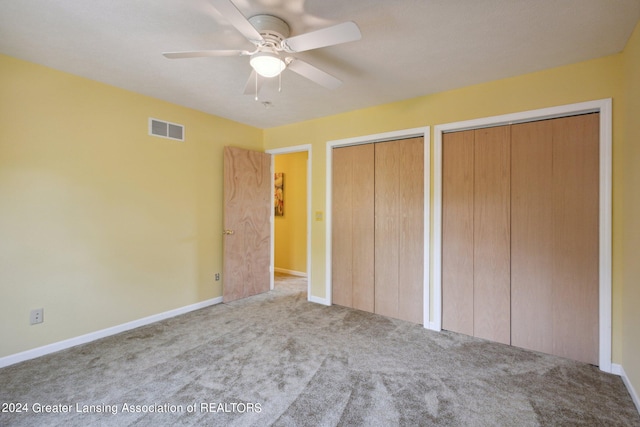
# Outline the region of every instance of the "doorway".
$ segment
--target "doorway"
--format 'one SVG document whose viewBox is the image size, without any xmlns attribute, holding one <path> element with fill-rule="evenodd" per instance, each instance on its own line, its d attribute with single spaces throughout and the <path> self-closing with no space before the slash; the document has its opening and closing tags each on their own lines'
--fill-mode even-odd
<svg viewBox="0 0 640 427">
<path fill-rule="evenodd" d="M 311 272 L 311 264 L 310 260 L 311 252 L 310 214 L 311 206 L 311 145 L 302 145 L 265 151 L 272 156 L 273 205 L 272 214 L 271 266 L 271 290 L 277 285 L 286 287 L 294 283 L 298 289 L 303 282 L 307 295 L 308 300 L 310 296 Z"/>
</svg>

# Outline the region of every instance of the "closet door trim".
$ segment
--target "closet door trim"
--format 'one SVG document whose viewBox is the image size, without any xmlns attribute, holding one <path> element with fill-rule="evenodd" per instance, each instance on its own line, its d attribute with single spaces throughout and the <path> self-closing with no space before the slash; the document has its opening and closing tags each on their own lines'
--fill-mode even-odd
<svg viewBox="0 0 640 427">
<path fill-rule="evenodd" d="M 332 305 L 332 220 L 331 216 L 332 206 L 332 148 L 390 141 L 418 137 L 422 137 L 424 142 L 424 228 L 423 243 L 424 247 L 423 302 L 423 326 L 428 327 L 430 320 L 429 314 L 430 294 L 430 261 L 431 257 L 430 246 L 431 213 L 430 206 L 430 192 L 431 162 L 430 155 L 431 151 L 430 132 L 430 126 L 421 127 L 368 135 L 350 138 L 328 141 L 326 145 L 326 186 L 325 211 L 325 234 L 326 238 L 325 249 L 325 298 L 314 297 L 313 301 L 327 305 Z"/>
<path fill-rule="evenodd" d="M 450 132 L 549 119 L 596 112 L 600 113 L 599 148 L 600 148 L 599 171 L 599 331 L 599 369 L 612 374 L 611 350 L 612 336 L 611 326 L 612 322 L 611 306 L 612 300 L 611 280 L 612 274 L 611 258 L 612 251 L 612 99 L 604 99 L 516 113 L 438 125 L 434 126 L 434 172 L 433 255 L 433 313 L 425 314 L 425 317 L 434 319 L 428 325 L 429 329 L 440 331 L 442 326 L 442 153 L 442 134 Z M 429 309 L 429 305 L 425 305 L 425 310 Z"/>
</svg>

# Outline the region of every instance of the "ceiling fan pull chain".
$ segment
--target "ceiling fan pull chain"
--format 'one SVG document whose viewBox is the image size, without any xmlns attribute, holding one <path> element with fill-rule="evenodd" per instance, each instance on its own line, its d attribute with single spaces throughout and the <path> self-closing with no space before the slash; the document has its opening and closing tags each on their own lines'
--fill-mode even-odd
<svg viewBox="0 0 640 427">
<path fill-rule="evenodd" d="M 258 73 L 254 73 L 255 75 L 255 101 L 258 101 Z"/>
<path fill-rule="evenodd" d="M 282 73 L 281 73 L 278 75 L 279 79 L 279 86 L 278 91 L 280 94 L 282 87 Z"/>
</svg>

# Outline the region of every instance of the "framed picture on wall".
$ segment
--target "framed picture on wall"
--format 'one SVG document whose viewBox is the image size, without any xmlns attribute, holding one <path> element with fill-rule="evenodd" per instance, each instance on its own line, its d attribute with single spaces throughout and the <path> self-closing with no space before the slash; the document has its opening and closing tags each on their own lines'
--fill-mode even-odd
<svg viewBox="0 0 640 427">
<path fill-rule="evenodd" d="M 284 199 L 283 195 L 284 185 L 284 173 L 274 173 L 274 212 L 275 216 L 284 216 Z"/>
</svg>

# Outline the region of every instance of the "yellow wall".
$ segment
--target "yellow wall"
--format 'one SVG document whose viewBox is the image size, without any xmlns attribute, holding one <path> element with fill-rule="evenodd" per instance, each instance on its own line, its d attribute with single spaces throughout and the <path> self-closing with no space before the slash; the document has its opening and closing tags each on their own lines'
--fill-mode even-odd
<svg viewBox="0 0 640 427">
<path fill-rule="evenodd" d="M 214 273 L 222 271 L 222 146 L 231 145 L 262 149 L 261 130 L 5 56 L 0 56 L 0 357 L 55 342 L 220 296 L 222 283 L 214 281 Z M 185 125 L 185 143 L 148 136 L 147 121 L 149 116 Z M 44 307 L 44 324 L 29 326 L 29 310 Z"/>
<path fill-rule="evenodd" d="M 326 206 L 325 193 L 326 141 L 403 129 L 434 125 L 606 98 L 613 98 L 614 158 L 614 183 L 620 183 L 621 171 L 618 166 L 623 159 L 623 154 L 617 147 L 621 142 L 624 118 L 622 113 L 624 106 L 621 102 L 623 90 L 622 76 L 623 54 L 603 58 L 511 78 L 342 114 L 265 130 L 264 138 L 266 150 L 301 144 L 312 144 L 313 174 L 312 211 L 324 211 Z M 613 294 L 613 362 L 621 360 L 622 308 L 621 280 L 622 262 L 620 255 L 623 232 L 621 222 L 622 193 L 620 187 L 614 185 L 613 249 L 614 253 Z M 312 245 L 312 295 L 325 298 L 325 222 L 313 221 L 311 233 Z"/>
<path fill-rule="evenodd" d="M 285 173 L 284 190 L 284 216 L 275 216 L 275 256 L 274 265 L 276 269 L 289 270 L 295 272 L 306 273 L 307 249 L 307 161 L 307 151 L 294 153 L 275 155 L 275 172 L 281 172 Z"/>
<path fill-rule="evenodd" d="M 622 295 L 623 304 L 622 311 L 622 365 L 635 389 L 636 393 L 640 393 L 640 118 L 640 22 L 636 28 L 624 52 L 625 65 L 624 69 L 626 86 L 625 109 L 626 114 L 624 139 L 620 148 L 623 173 L 620 184 L 622 188 L 623 232 L 621 236 L 623 241 L 622 256 L 622 280 L 623 284 Z"/>
</svg>

